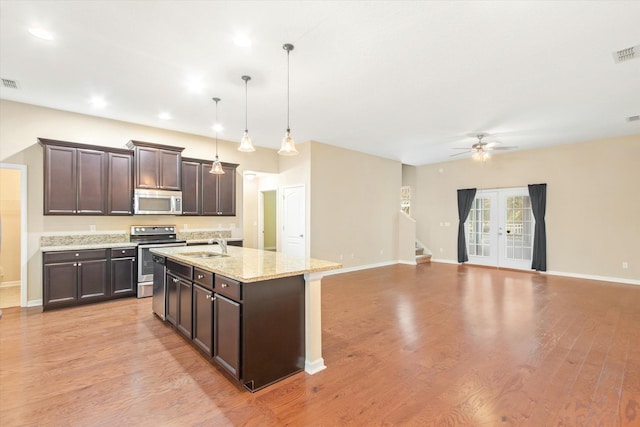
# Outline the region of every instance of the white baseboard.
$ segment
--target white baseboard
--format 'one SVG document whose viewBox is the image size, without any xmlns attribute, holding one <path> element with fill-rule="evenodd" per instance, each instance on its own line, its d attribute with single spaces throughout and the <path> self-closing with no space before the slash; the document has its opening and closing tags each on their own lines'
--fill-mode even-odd
<svg viewBox="0 0 640 427">
<path fill-rule="evenodd" d="M 459 264 L 458 262 L 454 260 L 444 259 L 432 258 L 431 261 L 432 262 L 444 263 L 449 264 Z"/>
<path fill-rule="evenodd" d="M 385 262 L 351 267 L 341 268 L 342 269 L 331 270 L 323 272 L 324 276 L 339 274 L 357 271 L 386 266 L 393 265 L 397 264 L 397 261 L 389 261 Z"/>
<path fill-rule="evenodd" d="M 407 261 L 399 260 L 395 263 L 406 265 L 410 265 L 415 266 L 417 265 L 417 262 L 415 261 Z"/>
<path fill-rule="evenodd" d="M 27 307 L 31 307 L 42 306 L 43 304 L 42 299 L 39 299 L 35 300 L 31 300 L 27 302 Z"/>
<path fill-rule="evenodd" d="M 21 282 L 19 281 L 10 281 L 8 282 L 0 282 L 0 288 L 5 288 L 17 286 L 19 287 L 21 284 Z"/>
<path fill-rule="evenodd" d="M 320 358 L 313 361 L 305 361 L 305 372 L 311 375 L 312 375 L 325 369 L 326 369 L 326 365 L 324 363 L 324 358 Z"/>
<path fill-rule="evenodd" d="M 603 276 L 592 275 L 576 273 L 572 273 L 555 271 L 549 271 L 545 272 L 539 272 L 542 274 L 567 277 L 584 279 L 602 281 L 612 282 L 625 284 L 636 285 L 640 286 L 640 280 L 627 279 L 623 278 Z"/>
</svg>

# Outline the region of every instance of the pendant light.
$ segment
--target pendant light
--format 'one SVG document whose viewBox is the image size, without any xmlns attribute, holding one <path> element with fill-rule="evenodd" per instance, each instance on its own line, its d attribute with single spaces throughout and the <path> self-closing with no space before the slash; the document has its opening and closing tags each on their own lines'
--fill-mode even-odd
<svg viewBox="0 0 640 427">
<path fill-rule="evenodd" d="M 245 83 L 245 128 L 243 136 L 241 140 L 240 146 L 238 147 L 238 151 L 245 152 L 253 152 L 256 150 L 253 146 L 251 138 L 248 133 L 248 129 L 247 122 L 248 112 L 247 89 L 248 81 L 251 80 L 251 77 L 247 75 L 243 75 L 241 78 Z"/>
<path fill-rule="evenodd" d="M 220 161 L 218 155 L 218 131 L 219 127 L 218 122 L 218 103 L 220 100 L 220 98 L 215 98 L 214 96 L 213 100 L 216 104 L 216 113 L 214 127 L 215 133 L 216 151 L 215 160 L 212 165 L 212 169 L 208 173 L 221 175 L 225 173 L 223 169 Z"/>
<path fill-rule="evenodd" d="M 287 127 L 285 135 L 282 141 L 281 149 L 278 152 L 279 155 L 290 156 L 297 155 L 298 151 L 296 150 L 294 141 L 292 137 L 291 137 L 289 121 L 289 81 L 289 54 L 295 47 L 291 44 L 284 44 L 283 49 L 287 51 Z"/>
</svg>

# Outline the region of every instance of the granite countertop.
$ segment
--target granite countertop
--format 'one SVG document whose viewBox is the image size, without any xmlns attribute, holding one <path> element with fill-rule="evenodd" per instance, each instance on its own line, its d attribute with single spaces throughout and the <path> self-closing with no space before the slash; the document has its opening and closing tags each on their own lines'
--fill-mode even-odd
<svg viewBox="0 0 640 427">
<path fill-rule="evenodd" d="M 136 247 L 138 243 L 134 243 L 127 241 L 122 242 L 113 242 L 99 243 L 77 244 L 60 245 L 48 246 L 41 246 L 40 248 L 41 252 L 68 251 L 72 251 L 94 249 L 120 248 L 131 247 Z"/>
<path fill-rule="evenodd" d="M 208 252 L 216 254 L 221 254 L 218 246 L 196 248 L 190 247 L 179 247 L 153 248 L 150 252 L 187 264 L 246 283 L 299 275 L 307 273 L 326 271 L 341 268 L 341 264 L 323 260 L 286 255 L 282 253 L 254 249 L 229 246 L 227 256 L 222 256 L 210 258 L 202 258 L 186 256 L 186 253 L 197 253 Z"/>
</svg>

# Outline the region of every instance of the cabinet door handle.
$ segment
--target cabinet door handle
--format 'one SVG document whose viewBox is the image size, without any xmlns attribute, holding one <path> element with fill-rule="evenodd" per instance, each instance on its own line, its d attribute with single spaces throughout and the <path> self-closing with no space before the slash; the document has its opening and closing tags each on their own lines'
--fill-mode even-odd
<svg viewBox="0 0 640 427">
<path fill-rule="evenodd" d="M 223 288 L 227 288 L 229 285 L 226 283 L 222 283 L 221 286 Z"/>
<path fill-rule="evenodd" d="M 203 279 L 204 277 L 204 275 L 200 274 L 198 274 L 197 277 L 199 279 Z"/>
<path fill-rule="evenodd" d="M 179 281 L 179 279 L 175 278 L 172 279 L 174 283 L 178 283 Z"/>
</svg>

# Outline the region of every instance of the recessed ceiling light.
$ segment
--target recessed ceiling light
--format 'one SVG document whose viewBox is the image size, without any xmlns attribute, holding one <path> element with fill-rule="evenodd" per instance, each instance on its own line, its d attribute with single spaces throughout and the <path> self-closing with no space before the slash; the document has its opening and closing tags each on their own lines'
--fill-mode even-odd
<svg viewBox="0 0 640 427">
<path fill-rule="evenodd" d="M 93 107 L 100 108 L 104 108 L 107 104 L 107 103 L 104 98 L 96 96 L 97 97 L 92 97 L 89 102 Z"/>
<path fill-rule="evenodd" d="M 204 84 L 201 78 L 197 77 L 191 77 L 187 79 L 185 84 L 187 88 L 190 92 L 198 94 L 202 93 L 204 88 Z"/>
<path fill-rule="evenodd" d="M 160 119 L 165 120 L 171 120 L 172 118 L 171 114 L 167 112 L 163 112 L 158 115 L 159 120 Z"/>
<path fill-rule="evenodd" d="M 33 27 L 28 30 L 30 34 L 38 38 L 45 40 L 50 41 L 54 38 L 52 33 L 42 28 L 37 27 Z"/>
<path fill-rule="evenodd" d="M 221 132 L 225 129 L 224 128 L 221 124 L 214 124 L 212 127 L 213 130 L 217 132 Z"/>
<path fill-rule="evenodd" d="M 246 36 L 247 35 L 239 34 L 234 37 L 234 42 L 236 46 L 243 47 L 250 47 L 252 43 L 250 38 Z"/>
</svg>

